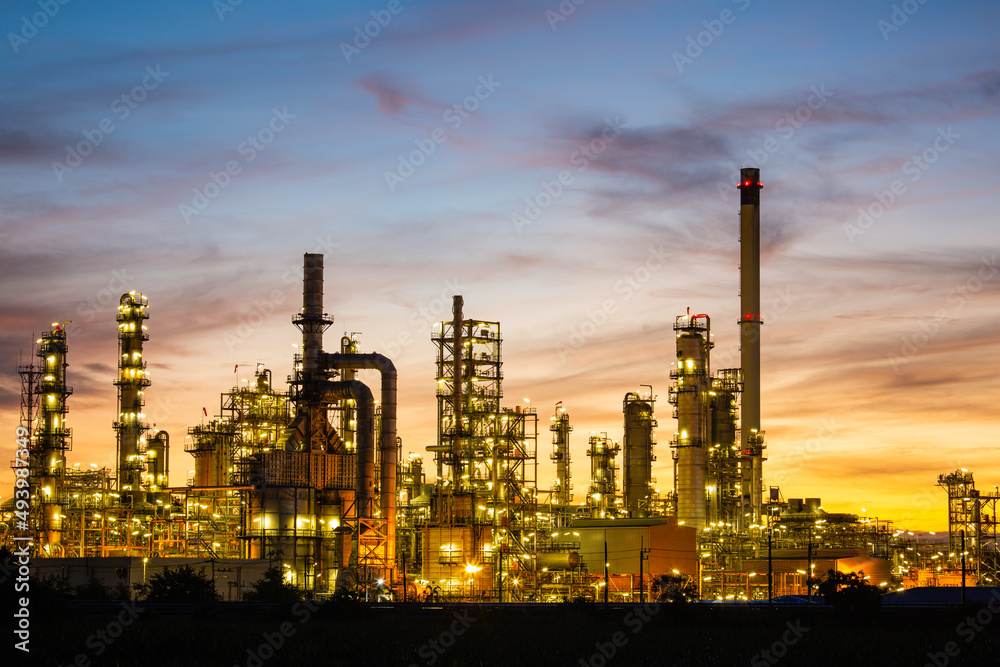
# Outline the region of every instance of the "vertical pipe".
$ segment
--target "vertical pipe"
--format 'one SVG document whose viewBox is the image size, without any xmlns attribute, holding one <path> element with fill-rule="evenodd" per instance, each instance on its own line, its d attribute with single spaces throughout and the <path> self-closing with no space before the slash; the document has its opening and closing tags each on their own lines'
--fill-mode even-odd
<svg viewBox="0 0 1000 667">
<path fill-rule="evenodd" d="M 380 507 L 382 516 L 386 522 L 386 534 L 387 538 L 386 559 L 390 568 L 394 568 L 396 539 L 395 534 L 396 525 L 397 485 L 396 475 L 398 462 L 398 455 L 396 431 L 397 393 L 397 376 L 394 368 L 391 373 L 385 371 L 382 375 L 382 440 L 380 446 L 381 463 L 380 472 Z"/>
<path fill-rule="evenodd" d="M 463 309 L 464 301 L 462 295 L 454 295 L 453 300 L 453 400 L 454 424 L 454 435 L 452 452 L 453 464 L 453 488 L 458 491 L 461 487 L 462 465 L 462 393 L 463 379 L 462 366 L 463 344 Z"/>
<path fill-rule="evenodd" d="M 741 192 L 740 231 L 741 260 L 740 265 L 740 295 L 741 299 L 740 334 L 741 365 L 744 385 L 741 406 L 741 454 L 749 464 L 743 468 L 741 475 L 741 489 L 745 515 L 748 511 L 752 516 L 740 518 L 757 524 L 761 515 L 762 491 L 761 485 L 763 456 L 760 417 L 760 331 L 762 323 L 760 312 L 760 201 L 760 170 L 756 168 L 742 168 L 739 188 Z"/>
</svg>

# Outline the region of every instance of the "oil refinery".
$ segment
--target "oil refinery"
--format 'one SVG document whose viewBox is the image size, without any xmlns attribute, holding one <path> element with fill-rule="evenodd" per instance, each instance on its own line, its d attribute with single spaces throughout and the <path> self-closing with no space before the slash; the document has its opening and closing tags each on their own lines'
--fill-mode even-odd
<svg viewBox="0 0 1000 667">
<path fill-rule="evenodd" d="M 423 450 L 405 452 L 397 427 L 397 369 L 387 356 L 362 351 L 358 337 L 324 338 L 335 319 L 324 311 L 324 255 L 304 254 L 301 310 L 289 314 L 302 335 L 300 353 L 293 356 L 286 390 L 276 389 L 272 370 L 258 365 L 252 382 L 221 393 L 218 414 L 208 414 L 181 437 L 184 452 L 171 451 L 171 434 L 150 428 L 144 405 L 152 386 L 144 354 L 150 305 L 146 295 L 134 290 L 122 295 L 118 306 L 117 413 L 113 420 L 116 467 L 83 469 L 71 460 L 68 330 L 56 324 L 36 341 L 36 362 L 21 365 L 21 424 L 29 458 L 13 462 L 18 488 L 28 488 L 31 500 L 9 499 L 2 504 L 2 542 L 9 547 L 18 535 L 30 535 L 35 569 L 46 572 L 71 570 L 79 559 L 135 580 L 148 569 L 188 561 L 250 572 L 280 563 L 287 581 L 319 598 L 350 590 L 401 600 L 543 602 L 586 599 L 628 602 L 650 596 L 657 577 L 682 577 L 693 583 L 702 599 L 741 600 L 810 593 L 809 575 L 863 570 L 875 583 L 894 590 L 927 585 L 955 585 L 961 576 L 978 585 L 994 585 L 998 574 L 996 507 L 1000 494 L 979 491 L 969 470 L 947 471 L 938 478 L 941 506 L 949 521 L 948 544 L 922 541 L 885 520 L 825 511 L 820 498 L 785 498 L 778 486 L 766 486 L 766 425 L 761 423 L 761 346 L 767 342 L 760 304 L 760 172 L 754 167 L 740 171 L 740 368 L 713 368 L 713 318 L 696 310 L 674 315 L 670 368 L 652 368 L 651 377 L 623 379 L 641 390 L 623 394 L 621 427 L 575 436 L 570 410 L 559 403 L 543 415 L 532 405 L 504 405 L 501 322 L 467 316 L 486 310 L 454 294 L 451 314 L 431 336 L 435 359 L 437 438 Z M 670 492 L 657 491 L 653 462 L 670 454 L 674 480 Z M 547 456 L 557 471 L 551 486 L 539 481 L 538 462 Z M 590 479 L 573 481 L 571 461 L 589 457 Z M 185 480 L 169 467 L 192 456 L 193 472 Z M 658 400 L 650 383 L 669 382 L 667 401 Z M 361 370 L 379 373 L 378 388 L 358 380 Z M 659 428 L 671 434 L 668 448 L 657 443 Z M 241 581 L 234 590 L 220 592 L 238 600 Z"/>
</svg>

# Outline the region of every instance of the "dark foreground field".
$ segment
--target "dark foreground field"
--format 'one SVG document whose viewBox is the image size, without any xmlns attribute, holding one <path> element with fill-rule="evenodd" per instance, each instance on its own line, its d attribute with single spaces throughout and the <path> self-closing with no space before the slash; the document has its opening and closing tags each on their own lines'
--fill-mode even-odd
<svg viewBox="0 0 1000 667">
<path fill-rule="evenodd" d="M 883 609 L 864 618 L 826 608 L 728 608 L 700 605 L 673 605 L 602 609 L 599 604 L 496 608 L 475 606 L 437 607 L 368 607 L 357 605 L 300 603 L 295 606 L 218 605 L 213 609 L 163 605 L 131 607 L 119 604 L 73 606 L 32 616 L 30 656 L 14 651 L 15 659 L 3 664 L 182 666 L 212 665 L 257 667 L 277 665 L 588 665 L 596 667 L 607 665 L 996 665 L 1000 651 L 1000 621 L 983 605 L 961 609 Z M 10 647 L 9 631 L 3 634 Z"/>
</svg>

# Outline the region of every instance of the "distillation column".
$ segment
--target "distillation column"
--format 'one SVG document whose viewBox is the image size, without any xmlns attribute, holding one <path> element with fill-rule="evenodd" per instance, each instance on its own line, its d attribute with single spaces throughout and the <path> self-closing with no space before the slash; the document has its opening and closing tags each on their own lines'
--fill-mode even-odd
<svg viewBox="0 0 1000 667">
<path fill-rule="evenodd" d="M 593 434 L 589 438 L 587 454 L 591 460 L 591 483 L 588 493 L 588 504 L 590 508 L 592 518 L 605 518 L 609 515 L 617 514 L 616 502 L 617 488 L 615 459 L 620 451 L 620 446 L 608 438 L 606 432 L 599 435 Z"/>
<path fill-rule="evenodd" d="M 117 315 L 119 347 L 118 376 L 115 384 L 118 388 L 118 418 L 114 423 L 117 439 L 118 485 L 122 503 L 128 506 L 134 506 L 136 497 L 143 485 L 143 455 L 147 426 L 143 420 L 144 391 L 150 384 L 143 355 L 143 344 L 148 338 L 144 322 L 148 317 L 148 304 L 145 296 L 132 292 L 121 296 Z"/>
<path fill-rule="evenodd" d="M 623 403 L 624 425 L 623 447 L 624 451 L 624 475 L 623 492 L 627 516 L 631 518 L 640 518 L 650 515 L 650 498 L 652 493 L 653 429 L 656 424 L 653 414 L 653 398 L 643 399 L 636 393 L 630 392 L 625 395 Z"/>
<path fill-rule="evenodd" d="M 38 528 L 42 546 L 48 555 L 54 555 L 49 548 L 59 546 L 61 542 L 63 503 L 66 458 L 65 453 L 69 446 L 71 431 L 66 425 L 66 399 L 73 391 L 66 385 L 67 351 L 66 331 L 55 324 L 53 330 L 42 335 L 36 354 L 41 360 L 41 380 L 39 386 L 40 401 L 38 411 L 38 424 L 34 432 L 36 457 L 32 457 L 32 473 L 38 471 L 38 484 L 33 489 L 39 496 Z"/>
<path fill-rule="evenodd" d="M 706 444 L 708 440 L 709 354 L 712 344 L 710 337 L 710 321 L 707 315 L 686 315 L 677 317 L 675 323 L 677 354 L 677 369 L 670 374 L 677 382 L 671 396 L 677 407 L 678 431 L 675 442 L 677 453 L 677 468 L 675 484 L 677 500 L 677 518 L 700 531 L 706 524 L 707 513 L 706 492 Z"/>
<path fill-rule="evenodd" d="M 553 447 L 551 458 L 556 466 L 556 478 L 553 490 L 553 504 L 566 508 L 572 500 L 571 469 L 571 459 L 569 445 L 569 434 L 573 428 L 570 424 L 569 416 L 558 404 L 550 428 L 553 434 Z"/>
<path fill-rule="evenodd" d="M 743 392 L 741 406 L 741 456 L 743 463 L 741 470 L 741 490 L 744 515 L 742 519 L 750 524 L 758 523 L 761 517 L 762 491 L 763 435 L 760 420 L 760 336 L 762 321 L 760 314 L 760 233 L 760 170 L 756 168 L 742 168 L 740 181 L 741 201 L 739 236 L 741 249 L 740 272 L 740 294 L 741 300 L 740 333 L 741 366 L 743 378 Z"/>
</svg>

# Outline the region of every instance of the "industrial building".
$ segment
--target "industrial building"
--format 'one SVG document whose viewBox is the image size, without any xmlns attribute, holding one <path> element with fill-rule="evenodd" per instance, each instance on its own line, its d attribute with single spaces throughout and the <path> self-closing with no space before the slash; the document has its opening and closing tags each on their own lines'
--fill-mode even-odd
<svg viewBox="0 0 1000 667">
<path fill-rule="evenodd" d="M 951 536 L 947 551 L 922 543 L 883 520 L 825 512 L 819 498 L 784 499 L 779 488 L 764 486 L 765 432 L 760 417 L 762 321 L 760 314 L 760 170 L 741 170 L 740 368 L 713 369 L 711 317 L 687 311 L 673 321 L 672 364 L 645 381 L 669 377 L 668 402 L 672 407 L 673 490 L 660 494 L 653 473 L 659 424 L 652 385 L 623 395 L 621 440 L 612 428 L 574 440 L 570 413 L 557 403 L 549 421 L 556 478 L 546 489 L 537 480 L 539 414 L 533 406 L 504 406 L 501 323 L 467 317 L 462 295 L 454 295 L 452 318 L 440 323 L 430 339 L 436 349 L 437 439 L 424 451 L 404 454 L 397 432 L 397 371 L 390 358 L 361 351 L 358 339 L 344 335 L 331 352 L 323 336 L 334 322 L 323 307 L 323 255 L 304 255 L 302 308 L 291 319 L 302 335 L 301 352 L 293 357 L 286 390 L 275 389 L 272 371 L 259 365 L 252 382 L 221 393 L 218 413 L 188 428 L 180 456 L 193 457 L 193 473 L 187 480 L 171 474 L 170 434 L 150 429 L 143 407 L 152 383 L 143 353 L 150 307 L 145 294 L 122 294 L 118 311 L 116 469 L 69 464 L 69 343 L 65 329 L 56 324 L 36 341 L 37 362 L 21 366 L 21 425 L 28 433 L 28 508 L 8 500 L 1 509 L 4 544 L 28 533 L 39 571 L 73 571 L 79 559 L 134 583 L 136 569 L 194 562 L 235 572 L 223 594 L 237 600 L 249 573 L 279 562 L 288 581 L 315 596 L 346 590 L 372 591 L 380 581 L 399 599 L 510 602 L 650 598 L 663 576 L 694 581 L 702 598 L 751 599 L 808 591 L 807 578 L 831 569 L 863 571 L 894 589 L 949 581 L 960 566 L 975 582 L 990 584 L 997 578 L 996 494 L 979 493 L 968 470 L 940 476 L 946 493 Z M 573 451 L 590 458 L 590 476 L 576 498 L 570 465 Z M 377 390 L 357 378 L 362 369 L 380 373 Z"/>
</svg>

